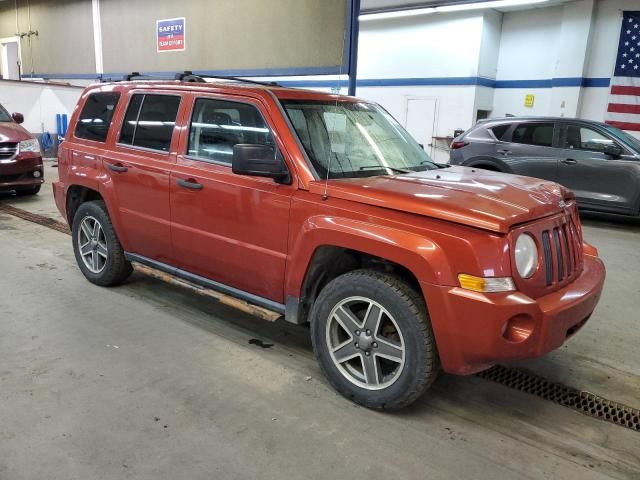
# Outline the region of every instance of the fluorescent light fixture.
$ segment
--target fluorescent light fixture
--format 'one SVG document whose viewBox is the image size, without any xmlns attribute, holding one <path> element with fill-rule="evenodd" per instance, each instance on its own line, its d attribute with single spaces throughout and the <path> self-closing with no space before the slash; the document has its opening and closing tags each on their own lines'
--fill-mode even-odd
<svg viewBox="0 0 640 480">
<path fill-rule="evenodd" d="M 533 5 L 547 2 L 550 0 L 495 0 L 492 1 L 453 5 L 447 5 L 439 7 L 420 8 L 374 13 L 369 14 L 365 13 L 361 14 L 359 18 L 360 21 L 366 21 L 386 19 L 402 18 L 437 13 L 472 10 Z"/>
</svg>

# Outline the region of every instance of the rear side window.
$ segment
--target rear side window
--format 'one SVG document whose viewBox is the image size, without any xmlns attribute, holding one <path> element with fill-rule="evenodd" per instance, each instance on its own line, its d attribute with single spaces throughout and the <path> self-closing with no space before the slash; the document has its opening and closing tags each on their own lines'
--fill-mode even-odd
<svg viewBox="0 0 640 480">
<path fill-rule="evenodd" d="M 553 141 L 554 123 L 539 122 L 541 123 L 524 123 L 516 127 L 512 135 L 512 142 L 516 143 L 540 146 L 552 147 Z"/>
<path fill-rule="evenodd" d="M 119 99 L 120 94 L 116 92 L 98 92 L 90 95 L 87 99 L 80 114 L 74 133 L 74 137 L 105 143 L 115 108 Z"/>
<path fill-rule="evenodd" d="M 253 105 L 237 102 L 200 98 L 195 103 L 189 133 L 188 155 L 220 163 L 231 164 L 233 148 L 236 144 L 257 144 L 275 146 L 275 142 L 268 126 L 257 108 Z"/>
<path fill-rule="evenodd" d="M 171 95 L 141 94 L 134 94 L 131 99 L 125 117 L 120 136 L 119 143 L 161 151 L 169 151 L 172 136 L 181 99 L 179 96 Z"/>
<path fill-rule="evenodd" d="M 491 131 L 497 140 L 504 140 L 504 137 L 506 133 L 511 125 L 512 124 L 504 124 L 500 125 L 496 125 L 490 128 Z"/>
</svg>

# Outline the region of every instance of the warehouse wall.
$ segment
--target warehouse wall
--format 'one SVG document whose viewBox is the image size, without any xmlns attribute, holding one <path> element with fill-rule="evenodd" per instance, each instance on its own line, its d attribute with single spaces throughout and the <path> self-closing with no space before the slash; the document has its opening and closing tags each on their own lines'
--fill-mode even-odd
<svg viewBox="0 0 640 480">
<path fill-rule="evenodd" d="M 12 37 L 18 32 L 26 33 L 29 29 L 38 31 L 38 36 L 31 36 L 31 48 L 27 37 L 22 38 L 22 70 L 24 76 L 33 72 L 37 73 L 70 72 L 77 74 L 95 74 L 95 60 L 91 1 L 83 0 L 30 0 L 30 16 L 26 0 L 19 0 L 17 26 L 14 1 L 0 2 L 0 38 Z"/>
<path fill-rule="evenodd" d="M 70 117 L 83 88 L 51 84 L 47 85 L 26 81 L 21 82 L 15 81 L 0 80 L 0 102 L 10 113 L 17 112 L 22 113 L 25 118 L 24 127 L 32 133 L 39 134 L 44 131 L 52 134 L 56 134 L 56 114 L 66 114 Z"/>
<path fill-rule="evenodd" d="M 96 72 L 92 0 L 29 0 L 18 0 L 18 25 L 13 0 L 0 2 L 0 38 L 11 37 L 17 33 L 38 30 L 38 36 L 22 37 L 23 73 L 56 78 L 97 77 L 97 73 L 115 73 L 137 71 L 154 72 L 192 70 L 248 70 L 285 69 L 290 72 L 301 71 L 337 72 L 345 59 L 343 50 L 347 20 L 347 0 L 218 0 L 101 0 L 100 5 L 101 28 L 95 32 L 102 37 L 103 72 Z M 158 53 L 156 47 L 156 20 L 186 16 L 186 50 Z"/>
<path fill-rule="evenodd" d="M 104 72 L 207 70 L 248 70 L 257 69 L 338 67 L 342 65 L 346 7 L 345 0 L 228 0 L 193 0 L 177 2 L 172 0 L 102 0 L 101 8 Z M 156 20 L 186 16 L 186 50 L 157 54 L 155 40 Z"/>
</svg>

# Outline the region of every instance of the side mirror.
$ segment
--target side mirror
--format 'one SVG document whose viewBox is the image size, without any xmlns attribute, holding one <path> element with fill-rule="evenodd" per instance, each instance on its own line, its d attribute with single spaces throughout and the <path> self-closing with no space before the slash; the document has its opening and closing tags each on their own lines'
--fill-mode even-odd
<svg viewBox="0 0 640 480">
<path fill-rule="evenodd" d="M 272 178 L 279 183 L 290 184 L 291 180 L 289 172 L 280 155 L 276 153 L 276 149 L 271 146 L 259 144 L 237 144 L 233 147 L 232 170 L 234 174 Z"/>
<path fill-rule="evenodd" d="M 612 143 L 605 146 L 603 151 L 605 154 L 610 156 L 614 158 L 618 158 L 622 155 L 623 151 L 621 147 L 616 144 Z"/>
<path fill-rule="evenodd" d="M 24 118 L 23 114 L 15 112 L 12 115 L 13 120 L 18 124 L 22 124 L 24 122 Z"/>
</svg>

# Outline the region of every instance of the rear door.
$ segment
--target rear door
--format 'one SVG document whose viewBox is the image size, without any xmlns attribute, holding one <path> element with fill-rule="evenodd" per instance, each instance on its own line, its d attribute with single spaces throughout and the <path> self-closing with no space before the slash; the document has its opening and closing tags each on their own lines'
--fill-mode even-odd
<svg viewBox="0 0 640 480">
<path fill-rule="evenodd" d="M 174 134 L 175 126 L 181 101 L 181 95 L 174 93 L 155 93 L 151 94 L 133 91 L 128 96 L 128 103 L 125 115 L 119 126 L 119 135 L 113 149 L 106 153 L 103 159 L 105 168 L 111 179 L 105 186 L 113 189 L 128 247 L 131 252 L 164 262 L 170 263 L 173 259 L 171 248 L 169 191 L 170 169 L 175 162 L 175 150 L 179 137 Z"/>
<path fill-rule="evenodd" d="M 251 97 L 208 94 L 194 94 L 189 101 L 193 108 L 182 137 L 177 161 L 171 175 L 171 208 L 173 248 L 180 268 L 250 294 L 279 303 L 284 303 L 283 294 L 291 197 L 295 189 L 295 181 L 290 185 L 278 184 L 273 179 L 238 175 L 232 173 L 231 164 L 234 144 L 264 144 L 275 146 L 279 155 L 287 156 L 284 146 L 278 141 L 268 114 L 261 102 Z"/>
<path fill-rule="evenodd" d="M 559 131 L 555 121 L 532 121 L 515 123 L 507 134 L 505 139 L 508 143 L 501 145 L 497 152 L 500 158 L 509 165 L 513 173 L 553 181 L 557 181 L 557 152 L 555 147 L 558 145 Z"/>
<path fill-rule="evenodd" d="M 624 214 L 634 213 L 637 206 L 637 199 L 640 188 L 637 179 L 638 161 L 629 150 L 604 131 L 586 124 L 566 122 L 562 127 L 558 182 L 575 192 L 580 206 L 597 210 L 604 210 Z M 611 144 L 617 144 L 625 151 L 620 158 L 614 158 L 604 153 L 604 148 Z"/>
</svg>

